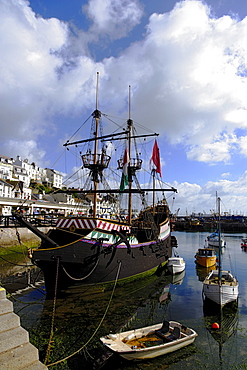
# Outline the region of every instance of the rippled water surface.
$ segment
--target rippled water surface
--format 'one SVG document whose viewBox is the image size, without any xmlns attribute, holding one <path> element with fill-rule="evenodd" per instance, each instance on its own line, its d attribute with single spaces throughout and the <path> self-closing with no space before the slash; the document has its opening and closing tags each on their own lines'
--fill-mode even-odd
<svg viewBox="0 0 247 370">
<path fill-rule="evenodd" d="M 186 275 L 174 278 L 164 275 L 147 279 L 116 288 L 112 298 L 112 292 L 88 291 L 79 287 L 68 290 L 63 297 L 57 298 L 55 306 L 53 300 L 45 300 L 45 292 L 42 286 L 38 289 L 15 296 L 14 308 L 21 318 L 22 325 L 29 330 L 32 342 L 39 348 L 42 362 L 46 358 L 50 364 L 65 358 L 68 359 L 49 368 L 54 369 L 93 369 L 93 359 L 100 357 L 101 351 L 99 337 L 110 332 L 115 332 L 124 328 L 128 329 L 149 325 L 163 321 L 164 319 L 178 321 L 194 329 L 198 334 L 194 344 L 173 353 L 148 361 L 136 363 L 126 361 L 113 356 L 105 364 L 104 369 L 243 369 L 247 369 L 247 308 L 246 304 L 247 292 L 247 253 L 240 248 L 241 239 L 245 234 L 225 234 L 226 246 L 223 256 L 223 268 L 231 271 L 239 279 L 239 298 L 237 304 L 225 308 L 221 316 L 211 305 L 207 306 L 203 304 L 202 293 L 202 282 L 208 270 L 196 267 L 194 256 L 198 248 L 204 246 L 207 233 L 197 233 L 175 232 L 178 243 L 177 253 L 186 260 Z M 219 336 L 210 330 L 212 322 L 221 322 L 224 328 L 223 334 Z M 50 336 L 51 326 L 54 332 L 51 345 L 47 353 L 47 344 Z"/>
</svg>

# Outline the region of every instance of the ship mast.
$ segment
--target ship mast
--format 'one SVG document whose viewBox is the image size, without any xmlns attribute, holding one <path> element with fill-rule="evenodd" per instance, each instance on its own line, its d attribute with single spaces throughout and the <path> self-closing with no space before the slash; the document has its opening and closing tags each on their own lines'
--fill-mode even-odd
<svg viewBox="0 0 247 370">
<path fill-rule="evenodd" d="M 132 183 L 131 166 L 131 158 L 132 146 L 131 139 L 133 132 L 133 121 L 130 117 L 131 115 L 130 110 L 131 112 L 131 107 L 130 103 L 131 99 L 130 93 L 131 89 L 131 86 L 129 86 L 129 117 L 127 122 L 128 132 L 128 153 L 129 151 L 130 160 L 128 164 L 128 174 L 129 190 L 133 189 L 132 188 Z M 132 215 L 132 195 L 130 191 L 128 199 L 128 217 L 129 223 L 131 223 Z"/>
<path fill-rule="evenodd" d="M 101 112 L 98 109 L 98 88 L 99 72 L 97 72 L 96 89 L 96 108 L 94 112 L 93 111 L 93 116 L 95 120 L 95 131 L 94 136 L 95 134 L 94 151 L 94 164 L 96 167 L 97 162 L 98 146 L 98 138 L 99 124 L 99 120 L 101 116 Z M 96 215 L 97 203 L 97 198 L 98 182 L 96 178 L 93 178 L 94 186 L 94 190 L 95 190 L 93 198 L 93 216 L 95 219 Z"/>
<path fill-rule="evenodd" d="M 92 115 L 94 123 L 93 126 L 93 140 L 94 144 L 93 153 L 89 150 L 81 156 L 84 168 L 90 169 L 89 179 L 91 179 L 93 183 L 93 192 L 92 190 L 93 198 L 93 207 L 91 217 L 96 218 L 97 208 L 98 186 L 99 182 L 102 182 L 103 175 L 103 171 L 108 167 L 110 160 L 110 156 L 106 155 L 106 151 L 103 146 L 100 151 L 99 146 L 99 139 L 100 141 L 99 132 L 99 127 L 100 123 L 101 113 L 98 109 L 98 88 L 99 72 L 97 72 L 96 91 L 96 108 Z M 66 146 L 74 144 L 75 143 L 66 143 Z M 87 192 L 90 193 L 90 190 Z"/>
<path fill-rule="evenodd" d="M 143 194 L 145 191 L 149 191 L 152 189 L 142 189 L 140 186 L 136 177 L 136 171 L 141 169 L 142 165 L 142 161 L 139 157 L 137 150 L 134 157 L 132 157 L 132 141 L 138 138 L 144 138 L 150 136 L 158 136 L 158 134 L 138 135 L 134 135 L 133 121 L 131 118 L 131 86 L 129 86 L 129 111 L 127 123 L 127 129 L 122 132 L 101 136 L 99 130 L 100 132 L 101 113 L 98 108 L 98 95 L 99 73 L 97 71 L 96 92 L 96 108 L 92 114 L 93 120 L 91 135 L 91 138 L 72 142 L 68 140 L 64 145 L 65 147 L 82 143 L 94 142 L 92 150 L 89 148 L 85 154 L 81 154 L 83 168 L 87 169 L 90 171 L 85 184 L 84 188 L 75 190 L 76 193 L 90 194 L 93 195 L 93 206 L 91 214 L 91 217 L 95 218 L 97 213 L 97 199 L 99 194 L 108 193 L 112 193 L 119 194 L 119 189 L 99 189 L 99 183 L 101 182 L 105 187 L 105 180 L 103 176 L 103 171 L 108 167 L 111 157 L 106 154 L 106 148 L 103 146 L 99 148 L 101 141 L 103 143 L 108 140 L 122 140 L 124 136 L 127 141 L 126 148 L 129 154 L 128 171 L 128 187 L 130 188 L 122 191 L 128 194 L 128 213 L 129 223 L 131 223 L 132 215 L 132 193 L 139 193 Z M 123 157 L 118 160 L 118 168 L 123 170 L 124 164 L 124 159 Z M 134 180 L 137 184 L 137 188 L 132 189 L 132 184 Z M 93 184 L 93 188 L 89 189 L 90 180 Z M 172 191 L 176 191 L 176 189 L 172 188 L 167 190 Z M 73 193 L 73 189 L 68 192 Z"/>
</svg>

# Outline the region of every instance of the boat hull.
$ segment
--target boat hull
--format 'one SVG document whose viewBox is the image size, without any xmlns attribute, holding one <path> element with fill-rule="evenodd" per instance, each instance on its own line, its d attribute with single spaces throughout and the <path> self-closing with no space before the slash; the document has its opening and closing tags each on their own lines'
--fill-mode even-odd
<svg viewBox="0 0 247 370">
<path fill-rule="evenodd" d="M 226 245 L 226 244 L 225 240 L 221 237 L 219 237 L 219 233 L 217 232 L 215 232 L 213 233 L 207 237 L 208 247 L 218 248 L 220 247 L 224 248 Z"/>
<path fill-rule="evenodd" d="M 185 263 L 183 259 L 178 257 L 173 257 L 175 258 L 170 258 L 168 259 L 167 268 L 168 270 L 172 275 L 181 273 L 182 272 L 185 270 Z"/>
<path fill-rule="evenodd" d="M 199 248 L 195 256 L 196 260 L 196 263 L 201 266 L 206 267 L 206 268 L 214 266 L 216 263 L 216 259 L 217 259 L 215 250 L 212 248 Z"/>
<path fill-rule="evenodd" d="M 208 240 L 208 246 L 210 247 L 214 247 L 218 248 L 219 246 L 219 241 L 217 240 Z M 225 241 L 223 240 L 222 239 L 220 243 L 221 247 L 225 247 Z"/>
<path fill-rule="evenodd" d="M 203 292 L 204 296 L 219 305 L 223 306 L 228 303 L 238 300 L 238 283 L 236 279 L 228 272 L 224 272 L 223 276 L 225 276 L 220 284 L 218 281 L 218 271 L 212 271 L 206 278 L 203 283 Z"/>
<path fill-rule="evenodd" d="M 117 281 L 122 283 L 143 277 L 143 276 L 157 272 L 166 262 L 171 255 L 171 237 L 169 232 L 161 239 L 144 243 L 137 243 L 133 245 L 127 245 L 123 243 L 114 247 L 111 243 L 101 243 L 95 239 L 80 238 L 71 243 L 55 248 L 45 248 L 45 245 L 33 251 L 32 262 L 41 268 L 44 274 L 46 288 L 47 292 L 54 292 L 56 281 L 58 290 L 61 290 L 73 285 L 90 285 L 94 284 L 101 285 L 106 285 Z M 107 239 L 107 233 L 101 234 L 103 239 Z M 56 230 L 57 239 L 60 233 Z M 113 235 L 108 234 L 108 239 Z"/>
<path fill-rule="evenodd" d="M 193 329 L 185 328 L 187 334 L 181 334 L 180 338 L 169 342 L 165 342 L 161 341 L 160 344 L 149 347 L 134 349 L 135 346 L 131 346 L 123 342 L 124 338 L 132 337 L 133 339 L 155 334 L 155 331 L 160 329 L 162 326 L 162 324 L 158 324 L 139 329 L 129 331 L 113 335 L 100 338 L 102 343 L 115 353 L 128 360 L 143 360 L 150 359 L 170 353 L 178 350 L 184 347 L 193 343 L 197 335 L 197 334 Z M 176 326 L 180 328 L 183 327 L 179 323 L 170 321 L 170 326 L 174 328 Z"/>
<path fill-rule="evenodd" d="M 214 266 L 216 263 L 216 256 L 214 257 L 210 257 L 196 256 L 196 263 L 201 266 L 206 268 Z"/>
</svg>

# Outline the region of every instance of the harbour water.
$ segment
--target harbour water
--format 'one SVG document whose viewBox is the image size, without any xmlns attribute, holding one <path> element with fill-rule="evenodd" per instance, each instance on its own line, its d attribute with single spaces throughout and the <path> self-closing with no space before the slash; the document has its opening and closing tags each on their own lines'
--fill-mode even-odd
<svg viewBox="0 0 247 370">
<path fill-rule="evenodd" d="M 48 358 L 48 364 L 53 364 L 62 359 L 68 359 L 50 367 L 52 369 L 95 369 L 94 360 L 101 356 L 100 336 L 123 329 L 130 329 L 162 322 L 164 319 L 178 321 L 196 330 L 198 336 L 193 344 L 176 352 L 151 360 L 139 363 L 132 363 L 113 356 L 105 363 L 104 369 L 202 369 L 247 369 L 247 252 L 241 248 L 241 238 L 247 234 L 225 234 L 226 246 L 223 256 L 223 268 L 231 271 L 239 279 L 239 298 L 237 304 L 225 308 L 221 317 L 212 305 L 206 306 L 203 301 L 202 294 L 202 282 L 208 270 L 196 267 L 194 256 L 199 247 L 203 247 L 208 233 L 174 232 L 178 242 L 178 246 L 176 250 L 186 263 L 186 273 L 175 278 L 164 274 L 158 277 L 153 277 L 117 288 L 113 291 L 104 292 L 100 291 L 89 291 L 78 287 L 68 290 L 62 297 L 58 297 L 54 306 L 54 301 L 45 299 L 45 292 L 42 284 L 38 289 L 25 291 L 14 296 L 14 310 L 21 318 L 22 326 L 29 331 L 32 342 L 40 350 L 41 362 Z M 219 335 L 211 330 L 211 325 L 214 321 L 223 325 L 224 331 Z M 51 344 L 47 353 L 47 343 L 50 337 L 51 328 L 53 328 L 53 335 Z"/>
</svg>

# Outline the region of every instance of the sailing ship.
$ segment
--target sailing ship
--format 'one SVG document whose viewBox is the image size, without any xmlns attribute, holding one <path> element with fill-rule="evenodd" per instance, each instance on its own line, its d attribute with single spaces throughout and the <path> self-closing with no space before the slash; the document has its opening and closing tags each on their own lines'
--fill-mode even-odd
<svg viewBox="0 0 247 370">
<path fill-rule="evenodd" d="M 151 159 L 152 166 L 151 177 L 153 188 L 143 188 L 138 181 L 136 173 L 142 169 L 142 160 L 137 149 L 137 138 L 143 138 L 144 142 L 148 136 L 157 136 L 158 134 L 137 135 L 133 121 L 130 117 L 130 108 L 126 127 L 122 132 L 106 135 L 102 135 L 102 113 L 98 109 L 98 75 L 97 73 L 96 96 L 96 108 L 92 114 L 91 138 L 72 142 L 68 141 L 63 145 L 67 148 L 71 145 L 78 147 L 81 143 L 88 146 L 86 153 L 81 154 L 82 168 L 88 171 L 88 177 L 82 189 L 66 189 L 66 193 L 75 193 L 93 199 L 93 205 L 88 215 L 71 215 L 59 218 L 56 227 L 50 230 L 47 235 L 41 233 L 26 221 L 26 225 L 42 239 L 41 245 L 32 251 L 32 262 L 43 271 L 47 291 L 54 291 L 55 287 L 60 290 L 75 284 L 91 284 L 106 285 L 115 281 L 123 283 L 157 272 L 166 262 L 172 253 L 172 241 L 169 214 L 169 208 L 164 194 L 165 190 L 176 192 L 175 188 L 157 189 L 156 184 L 161 177 L 161 171 L 159 151 L 157 139 L 154 143 Z M 106 143 L 121 139 L 124 140 L 121 157 L 118 161 L 118 168 L 122 173 L 121 183 L 116 190 L 111 188 L 104 174 L 108 169 L 111 160 Z M 120 217 L 120 210 L 112 217 L 107 218 L 98 214 L 97 201 L 103 196 L 115 204 L 127 198 L 124 205 L 128 212 L 125 217 Z M 133 214 L 132 195 L 139 194 L 141 208 L 138 214 Z M 146 199 L 146 194 L 153 194 L 150 205 Z M 155 194 L 161 194 L 162 199 L 156 201 Z"/>
<path fill-rule="evenodd" d="M 220 242 L 220 198 L 218 198 L 218 214 L 219 236 L 219 253 L 218 270 L 212 270 L 209 274 L 205 279 L 203 283 L 203 292 L 204 296 L 223 307 L 227 303 L 237 300 L 238 296 L 238 282 L 236 278 L 228 271 L 222 271 L 222 260 L 221 256 L 222 246 Z"/>
</svg>

